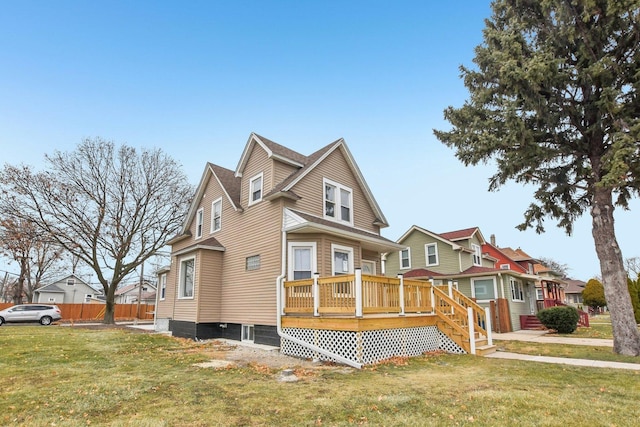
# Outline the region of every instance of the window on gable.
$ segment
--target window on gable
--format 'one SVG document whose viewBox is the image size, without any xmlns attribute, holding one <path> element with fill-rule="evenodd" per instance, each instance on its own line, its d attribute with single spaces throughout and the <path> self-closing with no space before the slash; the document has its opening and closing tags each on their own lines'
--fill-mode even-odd
<svg viewBox="0 0 640 427">
<path fill-rule="evenodd" d="M 221 229 L 222 202 L 222 198 L 219 199 L 212 202 L 211 232 L 215 232 Z"/>
<path fill-rule="evenodd" d="M 400 268 L 402 269 L 406 269 L 411 268 L 410 255 L 410 248 L 407 248 L 399 252 L 400 262 Z"/>
<path fill-rule="evenodd" d="M 180 280 L 179 284 L 180 288 L 179 294 L 179 298 L 193 298 L 194 290 L 195 268 L 195 258 L 190 258 L 181 261 L 180 266 Z"/>
<path fill-rule="evenodd" d="M 524 302 L 524 294 L 523 287 L 521 282 L 512 278 L 510 280 L 511 289 L 512 301 Z"/>
<path fill-rule="evenodd" d="M 250 179 L 249 192 L 249 206 L 262 200 L 263 184 L 263 174 L 261 173 Z"/>
<path fill-rule="evenodd" d="M 68 286 L 74 286 L 75 284 L 75 279 L 67 279 L 66 284 Z"/>
<path fill-rule="evenodd" d="M 349 188 L 325 179 L 324 182 L 324 218 L 352 224 L 352 190 Z"/>
<path fill-rule="evenodd" d="M 427 266 L 434 266 L 439 264 L 437 247 L 437 243 L 431 243 L 425 245 L 426 263 Z"/>
<path fill-rule="evenodd" d="M 507 270 L 511 269 L 509 264 L 501 264 L 500 267 L 500 269 Z"/>
<path fill-rule="evenodd" d="M 480 246 L 475 244 L 471 244 L 471 247 L 474 252 L 473 255 L 473 264 L 477 266 L 481 266 L 481 248 Z"/>
<path fill-rule="evenodd" d="M 194 237 L 198 238 L 202 237 L 203 227 L 204 212 L 203 208 L 201 208 L 197 211 L 196 216 L 196 236 Z"/>
</svg>

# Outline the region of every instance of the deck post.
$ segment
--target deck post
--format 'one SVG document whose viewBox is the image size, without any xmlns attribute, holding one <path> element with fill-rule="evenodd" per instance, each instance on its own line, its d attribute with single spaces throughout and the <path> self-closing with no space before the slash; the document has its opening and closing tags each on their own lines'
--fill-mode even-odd
<svg viewBox="0 0 640 427">
<path fill-rule="evenodd" d="M 475 322 L 473 310 L 470 306 L 467 309 L 469 329 L 470 352 L 474 355 L 476 354 L 475 329 Z"/>
<path fill-rule="evenodd" d="M 489 307 L 485 307 L 485 315 L 486 323 L 485 327 L 487 332 L 487 344 L 489 345 L 493 345 L 492 340 L 492 329 L 491 316 L 491 312 Z"/>
<path fill-rule="evenodd" d="M 404 317 L 405 313 L 405 308 L 404 289 L 403 274 L 398 274 L 397 277 L 399 280 L 399 299 L 400 311 L 399 315 Z"/>
<path fill-rule="evenodd" d="M 453 283 L 450 279 L 448 282 L 448 292 L 449 298 L 453 299 L 453 290 L 452 292 L 453 287 Z"/>
<path fill-rule="evenodd" d="M 317 317 L 319 316 L 319 284 L 318 286 L 319 273 L 314 273 L 313 276 L 312 294 L 313 296 L 313 308 L 314 316 Z"/>
<path fill-rule="evenodd" d="M 362 271 L 360 268 L 356 268 L 354 277 L 355 295 L 355 317 L 363 317 L 363 310 L 362 277 Z"/>
<path fill-rule="evenodd" d="M 435 313 L 435 299 L 434 284 L 435 286 L 434 280 L 431 276 L 429 279 L 429 281 L 431 285 L 430 289 L 431 303 L 432 309 L 432 313 Z"/>
</svg>

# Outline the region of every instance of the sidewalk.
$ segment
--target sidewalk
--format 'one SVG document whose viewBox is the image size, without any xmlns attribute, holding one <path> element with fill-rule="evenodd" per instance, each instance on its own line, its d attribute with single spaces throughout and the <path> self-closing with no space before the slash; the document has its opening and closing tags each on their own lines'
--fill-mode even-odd
<svg viewBox="0 0 640 427">
<path fill-rule="evenodd" d="M 640 364 L 617 362 L 604 361 L 543 356 L 538 356 L 498 351 L 497 352 L 484 356 L 490 358 L 518 360 L 579 366 L 634 370 L 640 372 Z M 521 331 L 499 334 L 494 332 L 493 337 L 494 340 L 511 340 L 544 343 L 593 346 L 613 347 L 613 340 L 607 339 L 572 338 L 553 336 L 548 336 L 548 331 L 532 330 L 521 330 Z"/>
</svg>

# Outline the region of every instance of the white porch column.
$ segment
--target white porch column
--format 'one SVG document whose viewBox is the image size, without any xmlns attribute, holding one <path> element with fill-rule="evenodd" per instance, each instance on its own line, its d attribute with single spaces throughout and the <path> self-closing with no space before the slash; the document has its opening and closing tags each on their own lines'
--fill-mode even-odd
<svg viewBox="0 0 640 427">
<path fill-rule="evenodd" d="M 355 296 L 355 317 L 363 317 L 363 303 L 362 280 L 362 272 L 360 268 L 356 268 L 354 276 Z"/>
<path fill-rule="evenodd" d="M 400 281 L 399 286 L 399 296 L 400 302 L 399 300 L 400 310 L 400 315 L 403 316 L 405 315 L 405 306 L 404 289 L 403 274 L 398 274 L 397 277 Z"/>
<path fill-rule="evenodd" d="M 490 309 L 489 307 L 485 307 L 485 313 L 486 323 L 485 328 L 487 332 L 487 344 L 489 345 L 493 345 L 492 340 L 492 321 L 490 313 Z"/>
<path fill-rule="evenodd" d="M 469 306 L 467 309 L 469 329 L 470 341 L 470 348 L 471 354 L 475 355 L 476 353 L 475 330 L 475 321 L 473 313 L 473 309 Z"/>
<path fill-rule="evenodd" d="M 313 276 L 312 294 L 313 296 L 313 308 L 314 316 L 318 317 L 319 315 L 319 288 L 318 283 L 319 273 L 314 273 Z"/>
</svg>

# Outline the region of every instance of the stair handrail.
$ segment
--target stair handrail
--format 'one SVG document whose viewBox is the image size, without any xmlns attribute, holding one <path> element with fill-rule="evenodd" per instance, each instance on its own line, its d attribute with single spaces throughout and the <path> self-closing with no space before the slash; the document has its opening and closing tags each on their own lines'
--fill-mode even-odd
<svg viewBox="0 0 640 427">
<path fill-rule="evenodd" d="M 489 338 L 490 333 L 487 329 L 488 322 L 485 309 L 473 300 L 462 293 L 458 290 L 454 288 L 452 291 L 455 301 L 465 308 L 471 308 L 476 319 L 475 330 L 484 336 Z"/>
<path fill-rule="evenodd" d="M 450 298 L 448 294 L 438 287 L 433 287 L 433 293 L 435 301 L 434 309 L 439 318 L 457 332 L 462 335 L 462 342 L 466 343 L 465 351 L 471 351 L 470 334 L 468 322 L 468 316 L 466 308 L 451 298 Z M 460 323 L 455 322 L 451 318 L 453 315 Z"/>
</svg>

